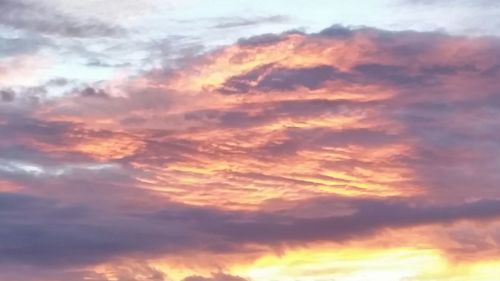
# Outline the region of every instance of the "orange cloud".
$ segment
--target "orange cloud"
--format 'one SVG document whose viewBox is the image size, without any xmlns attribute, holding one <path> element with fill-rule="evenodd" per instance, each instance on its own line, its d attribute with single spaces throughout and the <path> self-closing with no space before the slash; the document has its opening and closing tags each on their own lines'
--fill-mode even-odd
<svg viewBox="0 0 500 281">
<path fill-rule="evenodd" d="M 175 69 L 157 69 L 118 85 L 114 83 L 73 91 L 63 97 L 41 101 L 36 106 L 17 103 L 0 115 L 0 132 L 11 140 L 0 140 L 2 191 L 12 192 L 22 185 L 23 196 L 1 195 L 23 207 L 14 211 L 21 218 L 28 213 L 36 214 L 34 225 L 51 225 L 45 232 L 42 256 L 56 264 L 75 264 L 89 271 L 86 276 L 117 281 L 124 274 L 139 280 L 152 276 L 157 279 L 212 280 L 219 278 L 247 278 L 251 280 L 327 280 L 353 281 L 374 278 L 389 280 L 458 280 L 474 276 L 485 281 L 492 280 L 497 252 L 499 238 L 493 220 L 498 219 L 499 145 L 498 85 L 500 51 L 497 39 L 455 37 L 437 33 L 393 32 L 364 28 L 355 30 L 334 26 L 314 35 L 296 32 L 249 38 L 200 56 Z M 80 254 L 62 262 L 55 255 L 63 252 L 52 239 L 69 240 L 68 245 Z M 7 236 L 19 246 L 10 250 L 26 263 L 34 261 L 15 250 L 22 249 L 33 254 L 31 246 Z M 23 225 L 1 220 L 10 229 L 26 231 Z M 76 205 L 72 207 L 45 201 L 45 197 Z M 485 231 L 472 231 L 474 223 L 486 224 Z M 90 238 L 73 239 L 72 228 Z M 59 213 L 68 212 L 72 229 L 65 229 L 68 219 Z M 97 245 L 107 245 L 105 253 L 93 248 Z M 466 251 L 474 252 L 463 259 L 456 258 Z M 28 167 L 37 167 L 41 172 L 31 174 Z M 145 260 L 145 264 L 133 265 L 135 260 Z M 483 244 L 470 242 L 487 238 Z M 455 265 L 464 262 L 463 270 Z"/>
</svg>

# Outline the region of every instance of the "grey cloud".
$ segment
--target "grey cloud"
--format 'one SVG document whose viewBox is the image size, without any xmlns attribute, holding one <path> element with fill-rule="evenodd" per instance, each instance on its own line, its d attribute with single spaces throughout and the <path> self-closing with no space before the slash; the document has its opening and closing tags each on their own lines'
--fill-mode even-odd
<svg viewBox="0 0 500 281">
<path fill-rule="evenodd" d="M 105 91 L 101 89 L 97 89 L 92 87 L 87 87 L 80 91 L 77 92 L 83 97 L 104 98 L 108 98 L 109 96 Z"/>
<path fill-rule="evenodd" d="M 259 215 L 254 216 L 249 222 L 227 221 L 204 223 L 200 229 L 220 235 L 228 241 L 232 241 L 236 243 L 262 243 L 266 244 L 287 243 L 310 241 L 343 241 L 359 237 L 388 228 L 397 228 L 439 223 L 449 223 L 461 220 L 476 219 L 493 219 L 500 215 L 500 202 L 493 200 L 488 200 L 453 206 L 427 206 L 413 207 L 409 204 L 402 202 L 386 202 L 365 200 L 352 203 L 357 211 L 353 214 L 339 217 L 316 218 L 300 219 Z"/>
<path fill-rule="evenodd" d="M 63 87 L 71 83 L 71 81 L 67 79 L 62 77 L 57 77 L 59 78 L 54 78 L 50 80 L 46 83 L 46 86 L 57 87 Z"/>
<path fill-rule="evenodd" d="M 257 68 L 243 75 L 232 77 L 225 82 L 223 87 L 218 91 L 224 94 L 240 94 L 249 92 L 250 90 L 271 91 L 285 91 L 294 89 L 300 87 L 304 87 L 312 90 L 320 88 L 324 82 L 339 79 L 347 79 L 347 75 L 337 71 L 334 67 L 326 65 L 322 65 L 306 68 L 299 68 L 295 69 L 289 68 L 275 67 L 272 65 L 266 65 Z M 251 84 L 258 79 L 258 84 L 255 86 Z"/>
<path fill-rule="evenodd" d="M 119 27 L 105 24 L 94 19 L 81 20 L 70 17 L 57 11 L 55 7 L 46 7 L 39 3 L 22 0 L 17 1 L 13 0 L 0 0 L 0 6 L 1 14 L 0 21 L 0 25 L 2 25 L 16 29 L 43 34 L 57 35 L 65 37 L 88 37 L 115 36 L 124 34 L 124 30 Z"/>
<path fill-rule="evenodd" d="M 243 38 L 238 40 L 238 44 L 242 46 L 252 46 L 267 45 L 276 43 L 286 39 L 283 36 L 275 34 L 262 34 L 264 35 L 259 35 L 248 38 Z"/>
<path fill-rule="evenodd" d="M 14 38 L 0 37 L 0 57 L 9 57 L 24 54 L 31 54 L 37 52 L 40 48 L 44 46 L 48 46 L 52 44 L 51 40 L 39 36 L 33 35 L 28 37 L 16 37 Z"/>
<path fill-rule="evenodd" d="M 260 17 L 251 19 L 243 18 L 239 18 L 229 19 L 225 20 L 218 24 L 213 27 L 221 29 L 229 28 L 242 27 L 268 23 L 281 23 L 289 21 L 288 17 L 283 16 L 279 15 L 274 15 L 276 16 Z"/>
<path fill-rule="evenodd" d="M 5 207 L 0 210 L 0 216 L 2 249 L 0 257 L 1 264 L 18 264 L 35 265 L 44 267 L 94 264 L 122 254 L 132 255 L 136 252 L 158 254 L 158 245 L 165 251 L 176 248 L 186 240 L 188 233 L 180 234 L 175 222 L 168 225 L 158 225 L 126 216 L 110 217 L 106 219 L 91 219 L 95 216 L 103 218 L 104 214 L 98 215 L 89 210 L 83 213 L 79 211 L 75 216 L 60 216 L 56 214 L 68 214 L 68 209 L 40 198 L 32 198 L 19 195 L 0 194 L 0 201 L 14 207 Z"/>
<path fill-rule="evenodd" d="M 9 135 L 12 139 L 16 139 L 19 141 L 28 138 L 34 138 L 39 141 L 54 144 L 62 144 L 63 139 L 65 134 L 71 131 L 74 127 L 73 123 L 63 122 L 54 122 L 42 121 L 34 118 L 17 116 L 13 114 L 5 115 L 5 114 L 1 117 L 7 118 L 8 122 L 0 125 L 0 133 L 3 135 Z"/>
<path fill-rule="evenodd" d="M 500 74 L 500 65 L 496 65 L 484 71 L 484 73 L 485 75 L 493 77 L 499 74 Z"/>
<path fill-rule="evenodd" d="M 113 68 L 122 67 L 127 67 L 132 65 L 129 63 L 109 63 L 105 61 L 94 58 L 91 58 L 87 64 L 87 65 L 93 67 Z"/>
<path fill-rule="evenodd" d="M 373 83 L 380 82 L 387 82 L 401 86 L 407 86 L 430 85 L 438 83 L 440 76 L 447 76 L 478 73 L 478 69 L 472 65 L 446 65 L 432 64 L 421 67 L 416 70 L 410 70 L 409 68 L 399 65 L 379 64 L 373 63 L 371 64 L 359 64 L 353 67 L 353 72 L 360 74 L 359 81 L 364 81 Z"/>
<path fill-rule="evenodd" d="M 399 85 L 416 84 L 420 84 L 425 82 L 425 77 L 414 75 L 408 74 L 408 70 L 404 68 L 406 67 L 395 65 L 371 64 L 361 64 L 354 67 L 354 71 L 360 73 L 365 77 L 369 79 L 374 79 L 377 81 L 388 81 Z"/>
<path fill-rule="evenodd" d="M 422 67 L 420 71 L 428 75 L 453 75 L 462 72 L 466 72 L 470 73 L 477 72 L 477 68 L 473 65 L 463 65 L 459 66 L 447 65 L 428 65 L 430 66 Z"/>
<path fill-rule="evenodd" d="M 309 34 L 309 36 L 318 37 L 329 38 L 333 40 L 339 40 L 346 41 L 350 40 L 356 35 L 363 35 L 371 41 L 376 44 L 378 49 L 376 55 L 388 55 L 392 57 L 398 57 L 401 62 L 412 61 L 417 55 L 421 55 L 431 53 L 435 51 L 436 44 L 450 37 L 446 33 L 436 32 L 421 32 L 410 30 L 394 31 L 384 30 L 366 26 L 346 26 L 335 24 L 317 33 Z"/>
<path fill-rule="evenodd" d="M 273 71 L 264 77 L 259 83 L 257 87 L 262 89 L 291 90 L 299 86 L 303 86 L 309 89 L 315 89 L 320 88 L 322 84 L 326 81 L 334 79 L 335 75 L 342 76 L 334 67 L 326 65 L 315 66 L 315 67 L 299 69 L 273 69 Z"/>
<path fill-rule="evenodd" d="M 317 35 L 331 37 L 333 38 L 346 39 L 351 37 L 357 31 L 355 31 L 351 28 L 342 25 L 336 24 L 322 30 Z"/>
<path fill-rule="evenodd" d="M 3 102 L 10 102 L 14 101 L 15 97 L 15 92 L 11 90 L 0 90 L 0 100 Z"/>
<path fill-rule="evenodd" d="M 349 204 L 356 212 L 339 216 L 299 218 L 293 216 L 293 209 L 270 213 L 261 211 L 255 212 L 229 211 L 171 203 L 165 204 L 157 212 L 152 212 L 128 207 L 117 209 L 116 205 L 80 206 L 37 197 L 18 194 L 0 193 L 0 239 L 3 249 L 0 253 L 0 262 L 5 265 L 23 265 L 41 266 L 45 268 L 63 268 L 68 266 L 97 263 L 117 256 L 126 257 L 136 257 L 174 254 L 188 250 L 207 251 L 240 251 L 253 244 L 270 245 L 291 244 L 309 241 L 329 241 L 338 242 L 359 238 L 387 228 L 397 228 L 431 224 L 451 223 L 462 220 L 486 220 L 500 217 L 500 202 L 493 200 L 486 200 L 458 205 L 436 206 L 403 201 L 359 200 L 332 198 L 332 202 Z M 324 200 L 320 200 L 319 204 L 325 204 Z"/>
</svg>

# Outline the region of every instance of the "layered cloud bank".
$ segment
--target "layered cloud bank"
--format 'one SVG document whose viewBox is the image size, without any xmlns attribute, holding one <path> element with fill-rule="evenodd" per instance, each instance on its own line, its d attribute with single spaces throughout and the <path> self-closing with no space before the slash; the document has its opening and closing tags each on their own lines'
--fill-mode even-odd
<svg viewBox="0 0 500 281">
<path fill-rule="evenodd" d="M 76 88 L 57 97 L 44 94 L 69 82 L 55 79 L 38 88 L 6 87 L 0 91 L 0 143 L 0 280 L 183 280 L 187 281 L 296 280 L 465 280 L 492 281 L 497 276 L 500 205 L 498 188 L 500 163 L 499 128 L 500 118 L 500 41 L 494 37 L 459 37 L 436 32 L 388 31 L 372 28 L 350 29 L 337 24 L 318 33 L 295 31 L 244 38 L 233 44 L 179 61 L 176 67 L 157 68 L 135 76 Z M 25 13 L 23 6 L 5 2 L 19 13 Z"/>
</svg>

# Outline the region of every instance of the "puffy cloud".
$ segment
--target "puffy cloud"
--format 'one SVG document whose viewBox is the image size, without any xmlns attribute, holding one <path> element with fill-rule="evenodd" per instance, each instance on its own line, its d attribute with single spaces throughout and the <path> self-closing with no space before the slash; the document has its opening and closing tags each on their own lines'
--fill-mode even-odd
<svg viewBox="0 0 500 281">
<path fill-rule="evenodd" d="M 75 88 L 65 95 L 53 98 L 41 97 L 31 104 L 12 90 L 1 91 L 0 135 L 10 136 L 0 140 L 0 184 L 5 185 L 0 196 L 0 261 L 10 267 L 25 265 L 35 268 L 70 270 L 77 280 L 84 275 L 98 280 L 110 277 L 89 267 L 126 258 L 136 260 L 189 255 L 194 252 L 208 255 L 253 253 L 258 255 L 276 248 L 301 246 L 324 241 L 337 243 L 380 238 L 385 231 L 404 232 L 405 228 L 427 227 L 436 232 L 442 224 L 488 223 L 500 217 L 498 162 L 498 59 L 500 55 L 500 42 L 494 38 L 466 38 L 435 33 L 393 32 L 367 28 L 353 29 L 333 25 L 315 35 L 295 31 L 248 38 L 203 55 L 192 57 L 177 68 L 159 69 L 119 82 Z M 159 270 L 146 268 L 115 270 L 113 280 L 166 280 Z M 434 248 L 450 241 L 482 253 L 485 245 L 471 245 L 469 235 L 458 232 L 434 243 Z M 244 280 L 239 277 L 216 274 L 211 277 L 188 276 L 185 280 Z M 63 80 L 49 82 L 46 87 L 69 84 Z M 411 237 L 402 240 L 412 244 L 420 238 Z M 442 245 L 442 251 L 453 252 L 450 247 Z"/>
</svg>

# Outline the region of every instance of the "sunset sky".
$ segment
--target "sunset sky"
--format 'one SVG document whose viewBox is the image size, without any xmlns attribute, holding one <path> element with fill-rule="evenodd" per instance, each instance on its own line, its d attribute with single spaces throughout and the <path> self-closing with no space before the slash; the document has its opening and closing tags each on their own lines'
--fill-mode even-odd
<svg viewBox="0 0 500 281">
<path fill-rule="evenodd" d="M 0 281 L 499 281 L 500 277 L 500 1 L 494 0 L 370 0 L 360 1 L 312 0 L 0 0 Z"/>
</svg>

